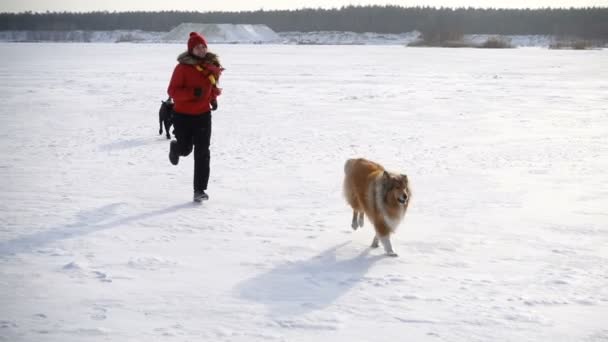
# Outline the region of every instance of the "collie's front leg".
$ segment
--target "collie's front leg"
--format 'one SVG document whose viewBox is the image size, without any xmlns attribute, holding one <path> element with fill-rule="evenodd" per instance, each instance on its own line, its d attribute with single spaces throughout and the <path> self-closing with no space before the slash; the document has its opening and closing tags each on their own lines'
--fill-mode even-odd
<svg viewBox="0 0 608 342">
<path fill-rule="evenodd" d="M 384 235 L 386 236 L 381 236 L 379 239 L 383 246 L 387 255 L 392 257 L 396 257 L 399 255 L 398 254 L 394 252 L 390 239 L 390 235 Z"/>
<path fill-rule="evenodd" d="M 364 214 L 363 212 L 359 212 L 358 222 L 358 226 L 361 227 L 363 227 L 364 223 Z"/>
</svg>

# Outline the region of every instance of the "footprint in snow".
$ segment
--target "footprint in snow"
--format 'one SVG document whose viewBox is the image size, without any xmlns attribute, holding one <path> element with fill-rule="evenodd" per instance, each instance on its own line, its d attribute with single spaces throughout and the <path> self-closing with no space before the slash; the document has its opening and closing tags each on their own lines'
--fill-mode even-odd
<svg viewBox="0 0 608 342">
<path fill-rule="evenodd" d="M 103 282 L 112 282 L 112 281 L 108 276 L 108 275 L 102 272 L 98 271 L 92 271 L 96 278 Z"/>
<path fill-rule="evenodd" d="M 108 317 L 106 315 L 107 311 L 108 310 L 102 307 L 95 307 L 93 308 L 93 312 L 90 317 L 90 318 L 94 320 L 104 320 Z"/>
</svg>

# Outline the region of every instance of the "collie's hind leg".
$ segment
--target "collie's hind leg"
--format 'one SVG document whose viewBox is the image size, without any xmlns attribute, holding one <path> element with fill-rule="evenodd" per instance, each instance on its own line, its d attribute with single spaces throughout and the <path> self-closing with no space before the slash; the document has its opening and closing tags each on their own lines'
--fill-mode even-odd
<svg viewBox="0 0 608 342">
<path fill-rule="evenodd" d="M 357 211 L 353 210 L 353 215 L 351 225 L 352 229 L 355 230 L 359 227 L 357 219 L 358 214 Z"/>
<path fill-rule="evenodd" d="M 387 255 L 392 257 L 396 257 L 399 255 L 398 254 L 394 252 L 390 239 L 390 235 L 387 235 L 379 237 L 379 239 L 383 246 Z"/>
<path fill-rule="evenodd" d="M 379 246 L 379 241 L 377 235 L 375 235 L 373 239 L 372 243 L 370 247 L 373 248 L 378 248 Z"/>
<path fill-rule="evenodd" d="M 364 214 L 363 212 L 359 212 L 358 222 L 358 226 L 361 227 L 363 227 L 364 223 Z"/>
</svg>

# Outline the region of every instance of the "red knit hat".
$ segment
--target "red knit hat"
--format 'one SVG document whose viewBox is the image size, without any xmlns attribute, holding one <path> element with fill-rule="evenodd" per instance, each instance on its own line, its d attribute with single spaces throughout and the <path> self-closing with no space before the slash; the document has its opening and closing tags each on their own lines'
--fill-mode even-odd
<svg viewBox="0 0 608 342">
<path fill-rule="evenodd" d="M 192 53 L 193 48 L 199 44 L 204 44 L 202 45 L 207 46 L 207 42 L 203 36 L 196 32 L 191 32 L 189 35 L 188 43 L 187 44 L 189 53 Z"/>
</svg>

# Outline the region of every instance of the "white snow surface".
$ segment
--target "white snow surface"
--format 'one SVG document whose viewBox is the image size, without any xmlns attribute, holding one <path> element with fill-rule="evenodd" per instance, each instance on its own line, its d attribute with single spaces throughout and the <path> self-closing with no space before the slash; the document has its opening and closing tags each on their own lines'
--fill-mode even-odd
<svg viewBox="0 0 608 342">
<path fill-rule="evenodd" d="M 180 49 L 173 44 L 60 44 L 1 43 L 0 124 L 0 341 L 604 341 L 608 340 L 608 106 L 608 51 L 506 50 L 412 48 L 382 46 L 210 45 L 225 65 L 218 111 L 213 113 L 210 201 L 198 206 L 192 203 L 192 155 L 172 167 L 167 158 L 169 142 L 158 134 L 157 112 Z M 410 210 L 392 240 L 399 258 L 385 257 L 381 249 L 369 249 L 374 232 L 369 224 L 354 233 L 350 227 L 351 211 L 340 194 L 345 159 L 363 156 L 409 176 L 413 192 Z"/>
</svg>

